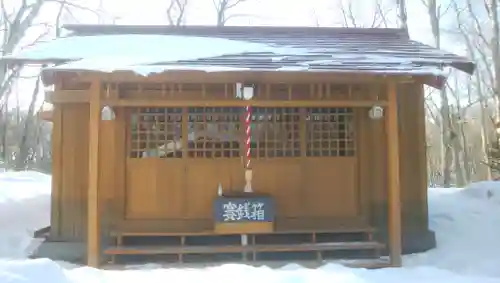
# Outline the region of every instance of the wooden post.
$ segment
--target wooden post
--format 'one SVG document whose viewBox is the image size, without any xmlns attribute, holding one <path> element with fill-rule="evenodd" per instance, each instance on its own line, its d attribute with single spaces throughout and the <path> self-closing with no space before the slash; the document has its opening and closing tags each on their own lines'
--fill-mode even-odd
<svg viewBox="0 0 500 283">
<path fill-rule="evenodd" d="M 89 119 L 89 160 L 88 183 L 88 198 L 87 221 L 87 264 L 92 267 L 99 267 L 100 263 L 100 232 L 98 187 L 99 179 L 99 128 L 101 117 L 100 88 L 100 81 L 94 80 L 90 88 Z"/>
<path fill-rule="evenodd" d="M 55 104 L 54 106 L 52 118 L 53 125 L 51 142 L 52 144 L 52 180 L 51 203 L 50 237 L 53 239 L 61 237 L 61 206 L 62 184 L 62 146 L 63 138 L 62 134 L 63 122 L 62 104 Z"/>
<path fill-rule="evenodd" d="M 401 216 L 401 199 L 400 180 L 399 147 L 398 112 L 397 97 L 397 84 L 394 82 L 390 82 L 388 86 L 388 101 L 386 119 L 387 148 L 388 172 L 388 224 L 389 248 L 390 262 L 392 266 L 397 267 L 401 266 L 402 262 L 401 253 L 402 255 L 402 247 Z"/>
</svg>

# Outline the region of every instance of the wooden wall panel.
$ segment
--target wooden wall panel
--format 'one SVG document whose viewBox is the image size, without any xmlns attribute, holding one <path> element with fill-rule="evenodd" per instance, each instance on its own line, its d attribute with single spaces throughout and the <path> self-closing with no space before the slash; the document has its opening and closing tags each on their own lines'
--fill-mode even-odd
<svg viewBox="0 0 500 283">
<path fill-rule="evenodd" d="M 115 208 L 113 205 L 113 199 L 115 196 L 115 189 L 118 177 L 115 168 L 115 163 L 117 159 L 117 151 L 116 153 L 117 140 L 114 129 L 115 127 L 115 121 L 101 121 L 99 137 L 99 184 L 98 182 L 99 190 L 100 214 L 103 231 L 107 230 L 111 224 L 112 220 L 115 216 Z"/>
<path fill-rule="evenodd" d="M 88 125 L 89 111 L 88 104 L 64 104 L 60 106 L 61 120 L 60 126 L 55 126 L 55 128 L 61 127 L 61 140 L 59 148 L 60 154 L 60 162 L 53 165 L 56 170 L 60 170 L 60 183 L 60 190 L 58 194 L 59 204 L 53 207 L 52 212 L 53 216 L 52 220 L 58 232 L 54 237 L 63 240 L 80 241 L 86 238 L 88 166 Z M 117 187 L 123 183 L 123 174 L 119 174 L 119 169 L 124 167 L 114 163 L 120 160 L 119 151 L 124 147 L 120 145 L 125 141 L 115 134 L 117 121 L 101 121 L 100 155 L 99 160 L 100 164 L 99 179 L 99 191 L 101 199 L 101 220 L 104 225 L 109 225 L 113 218 L 118 214 L 114 199 L 119 191 Z"/>
<path fill-rule="evenodd" d="M 229 160 L 203 159 L 195 159 L 188 161 L 186 168 L 186 174 L 185 201 L 186 208 L 184 218 L 197 219 L 211 219 L 213 209 L 212 202 L 217 196 L 218 188 L 218 184 L 221 183 L 225 191 L 231 188 L 231 180 L 229 168 Z"/>
<path fill-rule="evenodd" d="M 303 176 L 307 181 L 307 186 L 303 201 L 304 209 L 307 216 L 314 217 L 334 217 L 343 218 L 359 216 L 359 206 L 361 200 L 356 188 L 357 168 L 355 157 L 339 157 L 335 158 L 310 158 L 306 160 L 305 172 L 302 172 Z"/>
<path fill-rule="evenodd" d="M 379 211 L 374 211 L 374 207 L 386 205 L 387 197 L 387 151 L 385 129 L 385 124 L 383 119 L 375 120 L 368 118 L 368 114 L 369 109 L 366 109 L 365 116 L 366 114 L 367 119 L 364 120 L 366 124 L 366 134 L 368 138 L 361 140 L 365 149 L 365 152 L 369 152 L 369 157 L 367 157 L 368 163 L 366 167 L 369 170 L 368 175 L 369 180 L 365 183 L 369 184 L 369 197 L 372 208 L 371 215 L 372 220 L 375 218 L 385 217 L 385 215 L 379 213 Z"/>
<path fill-rule="evenodd" d="M 422 230 L 427 229 L 427 194 L 425 142 L 424 109 L 422 86 L 417 84 L 399 85 L 398 92 L 399 121 L 400 173 L 403 222 L 403 229 L 413 229 L 417 227 Z M 362 165 L 370 171 L 363 173 L 369 181 L 361 181 L 369 188 L 371 203 L 371 217 L 373 225 L 384 227 L 387 223 L 387 168 L 385 128 L 383 120 L 364 119 L 365 135 L 369 137 L 361 140 L 364 150 L 367 157 L 363 157 Z M 368 108 L 365 115 L 368 115 Z"/>
<path fill-rule="evenodd" d="M 360 201 L 359 208 L 360 214 L 367 223 L 370 212 L 372 184 L 371 179 L 373 168 L 371 168 L 371 161 L 374 152 L 371 146 L 373 141 L 372 139 L 370 122 L 368 115 L 368 108 L 359 108 L 354 111 L 356 111 L 357 145 L 356 151 L 358 160 L 357 161 L 358 166 L 357 171 L 358 176 L 357 191 L 360 196 Z"/>
<path fill-rule="evenodd" d="M 86 197 L 88 174 L 88 121 L 89 113 L 88 105 L 82 104 L 66 104 L 62 106 L 62 119 L 61 172 L 60 216 L 60 238 L 70 240 L 81 240 L 85 238 L 86 226 Z"/>
<path fill-rule="evenodd" d="M 183 214 L 186 201 L 185 196 L 186 187 L 185 186 L 185 164 L 183 160 L 164 160 L 158 160 L 158 169 L 156 178 L 157 182 L 157 205 L 158 205 L 161 218 L 183 218 Z"/>
<path fill-rule="evenodd" d="M 184 183 L 186 176 L 184 162 L 181 160 L 170 160 L 150 158 L 144 159 L 127 159 L 127 187 L 125 199 L 125 203 L 126 211 L 125 218 L 130 219 L 158 219 L 181 218 L 183 212 L 185 188 Z"/>
<path fill-rule="evenodd" d="M 401 197 L 404 205 L 403 210 L 403 224 L 409 229 L 427 229 L 427 188 L 425 130 L 424 95 L 420 86 L 407 84 L 399 87 L 398 94 L 400 113 L 400 169 L 402 192 Z"/>
<path fill-rule="evenodd" d="M 303 175 L 301 171 L 301 158 L 277 158 L 275 159 L 261 159 L 252 161 L 253 165 L 253 172 L 252 189 L 256 192 L 266 193 L 272 195 L 275 200 L 277 208 L 277 217 L 295 217 L 302 216 L 304 211 L 303 203 L 301 197 L 301 191 L 306 188 L 301 187 Z M 240 174 L 244 174 L 242 169 Z"/>
<path fill-rule="evenodd" d="M 157 203 L 157 198 L 156 194 L 157 190 L 157 167 L 156 169 L 157 163 L 155 159 L 133 159 L 127 161 L 127 179 L 126 202 L 126 218 L 131 219 L 144 219 L 157 218 L 159 214 L 159 209 Z"/>
<path fill-rule="evenodd" d="M 217 195 L 218 184 L 221 183 L 225 192 L 242 191 L 244 186 L 243 169 L 238 162 L 230 160 L 192 160 L 184 167 L 182 160 L 150 159 L 129 159 L 127 167 L 126 216 L 127 220 L 150 219 L 210 219 L 212 214 L 212 201 Z M 291 218 L 309 217 L 335 218 L 358 217 L 361 213 L 361 197 L 356 187 L 357 181 L 357 158 L 320 158 L 310 159 L 290 158 L 253 160 L 253 179 L 252 186 L 254 191 L 273 195 L 276 201 L 278 217 Z"/>
</svg>

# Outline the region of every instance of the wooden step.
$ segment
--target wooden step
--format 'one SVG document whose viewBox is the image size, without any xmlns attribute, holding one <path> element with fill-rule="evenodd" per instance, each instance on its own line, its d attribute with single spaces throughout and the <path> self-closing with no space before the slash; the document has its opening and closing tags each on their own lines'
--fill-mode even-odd
<svg viewBox="0 0 500 283">
<path fill-rule="evenodd" d="M 174 236 L 215 236 L 221 234 L 215 234 L 213 230 L 209 230 L 196 232 L 163 232 L 141 231 L 131 231 L 124 230 L 120 231 L 111 231 L 111 237 L 141 237 Z M 295 230 L 273 231 L 273 233 L 265 233 L 261 235 L 267 235 L 302 234 L 325 234 L 332 233 L 330 234 L 340 233 L 371 233 L 375 232 L 375 229 L 371 227 L 363 227 L 359 228 L 338 228 L 334 229 L 314 230 Z M 234 233 L 225 235 L 238 235 L 240 234 Z"/>
<path fill-rule="evenodd" d="M 252 252 L 256 253 L 261 252 L 305 252 L 343 250 L 370 250 L 383 249 L 386 245 L 376 242 L 367 242 L 346 242 L 324 243 L 291 244 L 267 245 L 252 245 L 242 246 L 238 245 L 228 246 L 125 246 L 111 247 L 105 250 L 105 254 L 112 255 L 149 255 L 170 254 L 204 254 L 227 253 L 235 253 Z"/>
</svg>

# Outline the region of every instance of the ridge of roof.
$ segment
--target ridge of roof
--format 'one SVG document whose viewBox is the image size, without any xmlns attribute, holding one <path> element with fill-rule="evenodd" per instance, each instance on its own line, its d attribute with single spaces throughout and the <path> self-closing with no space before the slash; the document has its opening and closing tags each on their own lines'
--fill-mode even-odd
<svg viewBox="0 0 500 283">
<path fill-rule="evenodd" d="M 348 35 L 357 36 L 394 37 L 401 39 L 409 39 L 409 34 L 405 29 L 397 28 L 371 28 L 337 27 L 321 27 L 299 26 L 220 26 L 198 25 L 175 26 L 163 25 L 116 25 L 94 24 L 68 24 L 61 26 L 65 29 L 76 34 L 165 34 L 178 33 L 186 35 L 201 33 L 207 35 L 242 33 L 249 34 L 270 35 L 275 34 L 291 35 L 289 34 L 308 36 L 350 36 Z"/>
</svg>

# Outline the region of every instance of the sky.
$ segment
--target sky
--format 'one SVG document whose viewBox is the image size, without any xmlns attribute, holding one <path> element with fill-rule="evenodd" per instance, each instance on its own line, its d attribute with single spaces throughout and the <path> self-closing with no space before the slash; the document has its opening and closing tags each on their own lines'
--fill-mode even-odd
<svg viewBox="0 0 500 283">
<path fill-rule="evenodd" d="M 263 25 L 286 26 L 341 26 L 343 22 L 340 6 L 344 1 L 346 6 L 348 1 L 340 0 L 246 0 L 231 10 L 230 14 L 242 15 L 230 20 L 226 25 Z M 100 23 L 159 25 L 168 23 L 166 15 L 167 0 L 71 0 L 79 5 L 95 10 L 101 7 L 109 16 L 100 17 Z M 432 38 L 425 6 L 421 5 L 421 0 L 409 0 L 408 5 L 409 26 L 412 39 L 429 44 L 433 44 Z M 215 11 L 212 0 L 189 0 L 185 23 L 193 25 L 211 25 L 215 23 Z M 367 27 L 371 26 L 376 0 L 352 0 L 355 15 L 357 22 Z M 65 23 L 99 24 L 99 19 L 94 13 L 73 7 L 70 13 L 74 16 L 64 15 L 63 19 Z M 23 79 L 16 83 L 13 92 L 18 93 L 22 105 L 27 108 L 35 82 L 33 78 Z M 57 4 L 47 4 L 37 22 L 54 23 L 59 8 Z M 391 26 L 396 28 L 396 10 L 391 8 L 396 0 L 380 0 L 388 15 Z M 44 31 L 44 27 L 32 28 L 22 44 L 27 46 Z M 30 77 L 35 74 L 32 69 L 26 76 Z M 454 51 L 453 46 L 449 46 L 450 51 Z M 20 0 L 9 0 L 14 3 Z"/>
</svg>

